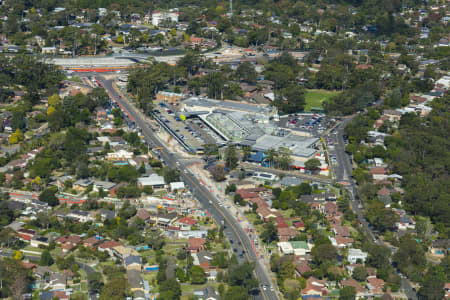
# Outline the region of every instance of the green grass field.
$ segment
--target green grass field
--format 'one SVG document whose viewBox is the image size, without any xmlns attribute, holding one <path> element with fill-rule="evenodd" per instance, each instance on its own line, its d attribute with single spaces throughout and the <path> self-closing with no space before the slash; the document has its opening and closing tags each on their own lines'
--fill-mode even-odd
<svg viewBox="0 0 450 300">
<path fill-rule="evenodd" d="M 322 90 L 311 89 L 306 91 L 305 98 L 306 102 L 305 109 L 307 112 L 311 111 L 311 108 L 322 108 L 322 102 L 340 93 L 338 92 L 323 90 Z"/>
</svg>

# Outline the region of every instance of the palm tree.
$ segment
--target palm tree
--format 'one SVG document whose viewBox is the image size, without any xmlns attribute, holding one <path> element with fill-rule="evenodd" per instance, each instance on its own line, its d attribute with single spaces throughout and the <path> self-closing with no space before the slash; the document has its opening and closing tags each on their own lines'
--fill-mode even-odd
<svg viewBox="0 0 450 300">
<path fill-rule="evenodd" d="M 251 146 L 244 146 L 243 149 L 243 159 L 244 161 L 248 159 L 251 154 L 252 150 Z"/>
<path fill-rule="evenodd" d="M 274 165 L 278 158 L 279 154 L 275 149 L 272 148 L 265 152 L 267 161 L 269 161 L 269 167 L 274 167 Z"/>
<path fill-rule="evenodd" d="M 279 155 L 277 159 L 278 168 L 280 168 L 284 170 L 288 170 L 293 160 L 290 155 L 291 155 L 292 151 L 286 148 L 281 147 L 280 149 L 279 147 Z"/>
</svg>

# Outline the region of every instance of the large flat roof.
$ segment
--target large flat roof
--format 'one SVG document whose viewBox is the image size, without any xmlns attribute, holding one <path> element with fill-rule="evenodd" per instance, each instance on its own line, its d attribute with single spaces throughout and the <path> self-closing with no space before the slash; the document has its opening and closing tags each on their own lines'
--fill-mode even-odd
<svg viewBox="0 0 450 300">
<path fill-rule="evenodd" d="M 305 157 L 309 157 L 315 154 L 316 150 L 312 148 L 319 140 L 318 138 L 307 137 L 299 136 L 293 134 L 289 134 L 285 136 L 277 136 L 269 135 L 265 134 L 258 138 L 252 146 L 253 150 L 260 151 L 266 151 L 270 149 L 274 149 L 285 148 L 291 151 L 293 156 Z"/>
<path fill-rule="evenodd" d="M 218 100 L 206 98 L 196 97 L 190 97 L 182 102 L 187 106 L 195 106 L 208 108 L 215 109 L 213 108 L 221 109 L 243 111 L 255 114 L 266 114 L 272 112 L 273 108 L 269 106 L 255 105 L 253 104 L 234 101 L 222 100 Z"/>
</svg>

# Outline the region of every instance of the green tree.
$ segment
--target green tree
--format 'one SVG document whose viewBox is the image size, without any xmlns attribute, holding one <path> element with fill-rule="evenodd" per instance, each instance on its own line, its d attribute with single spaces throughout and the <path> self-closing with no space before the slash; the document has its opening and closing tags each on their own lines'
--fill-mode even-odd
<svg viewBox="0 0 450 300">
<path fill-rule="evenodd" d="M 314 158 L 310 159 L 305 162 L 305 169 L 313 171 L 320 169 L 321 163 L 318 159 Z"/>
<path fill-rule="evenodd" d="M 206 275 L 203 269 L 199 266 L 194 265 L 191 269 L 191 283 L 194 284 L 204 284 L 206 281 L 207 280 Z"/>
<path fill-rule="evenodd" d="M 256 82 L 257 76 L 255 69 L 251 63 L 247 62 L 240 63 L 236 71 L 236 75 L 238 79 L 252 84 Z"/>
<path fill-rule="evenodd" d="M 98 291 L 97 292 L 101 290 L 104 284 L 103 281 L 103 277 L 101 273 L 99 272 L 93 272 L 88 275 L 88 282 L 89 290 L 96 291 Z"/>
<path fill-rule="evenodd" d="M 226 173 L 225 168 L 221 165 L 217 165 L 211 168 L 210 167 L 210 172 L 213 177 L 215 181 L 220 182 L 225 180 L 226 178 Z"/>
<path fill-rule="evenodd" d="M 368 258 L 368 264 L 376 268 L 383 268 L 389 265 L 389 260 L 391 252 L 389 248 L 380 245 L 372 244 L 368 249 L 369 253 Z"/>
<path fill-rule="evenodd" d="M 39 263 L 39 265 L 44 266 L 51 266 L 54 262 L 54 260 L 51 255 L 49 251 L 48 250 L 44 250 L 41 255 Z"/>
<path fill-rule="evenodd" d="M 323 243 L 325 244 L 321 244 L 317 245 L 317 244 L 312 248 L 311 253 L 314 258 L 315 261 L 321 263 L 328 262 L 336 259 L 337 252 L 335 247 L 334 247 L 329 243 Z"/>
<path fill-rule="evenodd" d="M 365 268 L 366 267 L 356 267 L 353 272 L 352 277 L 356 280 L 361 281 L 359 282 L 365 281 L 365 280 L 367 277 L 367 272 Z"/>
<path fill-rule="evenodd" d="M 126 295 L 127 287 L 127 280 L 122 276 L 120 277 L 113 278 L 106 283 L 102 289 L 102 291 L 99 298 L 101 300 L 109 300 L 113 299 L 115 300 L 124 299 Z"/>
<path fill-rule="evenodd" d="M 57 93 L 54 94 L 48 98 L 48 105 L 55 107 L 58 107 L 56 106 L 60 105 L 61 100 Z"/>
<path fill-rule="evenodd" d="M 275 225 L 272 221 L 267 223 L 264 230 L 261 234 L 261 240 L 267 244 L 268 244 L 274 241 L 278 241 L 278 235 L 277 230 Z"/>
<path fill-rule="evenodd" d="M 43 202 L 47 203 L 51 206 L 56 206 L 59 204 L 59 200 L 58 199 L 55 195 L 57 191 L 57 188 L 55 187 L 51 187 L 42 191 L 40 195 L 39 196 L 39 200 Z"/>
<path fill-rule="evenodd" d="M 175 279 L 169 279 L 160 283 L 159 287 L 160 295 L 158 299 L 163 300 L 175 300 L 180 299 L 181 293 L 181 287 L 177 280 Z"/>
<path fill-rule="evenodd" d="M 242 300 L 248 300 L 249 296 L 248 297 L 248 292 L 244 287 L 238 286 L 232 286 L 228 288 L 225 294 L 225 299 Z"/>
<path fill-rule="evenodd" d="M 352 286 L 345 286 L 340 290 L 339 299 L 340 300 L 354 300 L 356 297 L 356 291 L 354 287 Z"/>
<path fill-rule="evenodd" d="M 399 247 L 393 257 L 394 262 L 395 262 L 400 270 L 408 276 L 412 280 L 419 281 L 425 268 L 426 264 L 425 252 L 421 245 L 409 234 L 401 237 L 399 241 L 400 242 Z"/>
<path fill-rule="evenodd" d="M 176 182 L 180 181 L 180 177 L 179 170 L 166 167 L 163 170 L 163 176 L 166 183 Z"/>
<path fill-rule="evenodd" d="M 233 198 L 234 203 L 238 204 L 242 206 L 245 205 L 245 201 L 244 200 L 240 194 L 235 194 Z"/>
<path fill-rule="evenodd" d="M 416 218 L 416 226 L 415 224 L 416 233 L 419 238 L 420 239 L 424 241 L 430 241 L 433 230 L 433 226 L 429 218 L 425 217 L 420 217 L 420 216 Z"/>
<path fill-rule="evenodd" d="M 239 161 L 236 149 L 236 146 L 232 144 L 229 144 L 225 150 L 225 155 L 224 153 L 225 159 L 225 166 L 231 170 L 236 168 L 238 164 L 238 160 Z"/>
<path fill-rule="evenodd" d="M 9 139 L 8 137 L 8 142 L 11 144 L 16 144 L 23 140 L 25 138 L 20 130 L 21 129 L 16 129 L 16 131 L 10 135 Z"/>
</svg>

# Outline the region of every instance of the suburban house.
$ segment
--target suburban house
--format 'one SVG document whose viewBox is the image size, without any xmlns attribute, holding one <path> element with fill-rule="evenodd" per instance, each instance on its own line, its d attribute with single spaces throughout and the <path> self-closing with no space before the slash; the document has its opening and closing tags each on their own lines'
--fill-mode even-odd
<svg viewBox="0 0 450 300">
<path fill-rule="evenodd" d="M 320 280 L 312 276 L 307 279 L 306 286 L 302 291 L 302 295 L 308 295 L 323 296 L 327 294 L 326 281 L 324 280 Z"/>
<path fill-rule="evenodd" d="M 88 238 L 83 241 L 83 245 L 84 247 L 88 247 L 92 249 L 92 250 L 96 248 L 97 245 L 101 243 L 101 239 L 97 237 L 93 236 L 95 237 L 92 237 Z"/>
<path fill-rule="evenodd" d="M 113 248 L 118 246 L 123 245 L 119 242 L 115 241 L 104 241 L 98 246 L 98 250 L 104 252 L 108 252 L 109 255 L 112 256 L 114 255 L 113 250 Z"/>
<path fill-rule="evenodd" d="M 307 262 L 305 261 L 300 260 L 295 267 L 295 273 L 297 277 L 302 276 L 304 276 L 305 273 L 309 272 L 313 271 L 312 270 L 309 266 Z"/>
<path fill-rule="evenodd" d="M 450 251 L 450 239 L 438 239 L 433 241 L 429 251 L 433 255 L 442 258 Z"/>
<path fill-rule="evenodd" d="M 310 253 L 311 247 L 307 242 L 303 241 L 291 241 L 287 242 L 278 242 L 277 245 L 280 252 L 284 254 L 292 254 L 296 256 L 303 256 L 307 254 L 308 253 Z"/>
<path fill-rule="evenodd" d="M 112 248 L 112 251 L 114 255 L 120 259 L 124 259 L 129 256 L 139 256 L 139 254 L 134 248 L 130 247 L 126 247 L 122 245 L 120 245 Z"/>
<path fill-rule="evenodd" d="M 67 217 L 73 219 L 77 220 L 79 222 L 86 222 L 94 219 L 89 215 L 89 212 L 85 211 L 77 210 L 73 210 L 67 214 Z"/>
<path fill-rule="evenodd" d="M 383 167 L 376 167 L 372 169 L 371 168 L 370 173 L 371 173 L 374 180 L 379 181 L 387 179 L 386 169 Z"/>
<path fill-rule="evenodd" d="M 31 238 L 30 243 L 31 246 L 34 247 L 38 248 L 39 246 L 48 247 L 49 245 L 50 240 L 48 237 L 40 236 L 35 236 Z"/>
<path fill-rule="evenodd" d="M 189 217 L 184 217 L 174 222 L 174 225 L 179 227 L 181 231 L 182 230 L 191 230 L 191 226 L 197 225 L 198 221 Z"/>
<path fill-rule="evenodd" d="M 125 151 L 127 150 L 120 149 L 119 151 L 113 152 L 107 154 L 106 157 L 107 160 L 118 161 L 125 161 L 129 159 L 133 158 L 133 152 Z"/>
<path fill-rule="evenodd" d="M 200 250 L 204 250 L 204 245 L 206 244 L 206 240 L 203 238 L 189 238 L 188 242 L 188 246 L 187 250 L 191 252 L 192 253 L 196 253 L 200 251 Z"/>
<path fill-rule="evenodd" d="M 351 248 L 349 249 L 348 250 L 348 254 L 347 259 L 350 263 L 354 264 L 357 263 L 358 260 L 360 260 L 364 263 L 366 259 L 368 254 L 360 249 L 357 249 Z"/>
<path fill-rule="evenodd" d="M 73 235 L 69 236 L 65 235 L 60 237 L 55 241 L 57 245 L 61 245 L 62 250 L 64 253 L 68 252 L 77 246 L 81 243 L 81 237 L 77 235 Z"/>
<path fill-rule="evenodd" d="M 360 298 L 365 296 L 366 292 L 366 290 L 362 287 L 359 284 L 355 279 L 346 279 L 348 280 L 344 280 L 340 281 L 340 285 L 343 287 L 350 286 L 355 288 L 356 296 L 356 298 Z"/>
<path fill-rule="evenodd" d="M 384 280 L 380 279 L 375 276 L 370 276 L 367 278 L 366 285 L 367 289 L 375 296 L 379 296 L 383 295 L 383 292 Z"/>
<path fill-rule="evenodd" d="M 141 271 L 142 267 L 142 263 L 141 258 L 142 257 L 134 255 L 130 255 L 124 258 L 124 265 L 127 270 L 134 270 Z"/>
<path fill-rule="evenodd" d="M 283 228 L 278 227 L 277 229 L 278 233 L 278 237 L 280 241 L 288 241 L 292 238 L 297 236 L 298 233 L 296 229 L 288 227 L 281 227 Z"/>
<path fill-rule="evenodd" d="M 19 229 L 18 231 L 17 229 L 17 234 L 20 240 L 25 241 L 31 241 L 32 237 L 36 234 L 36 231 L 29 229 Z"/>
</svg>

